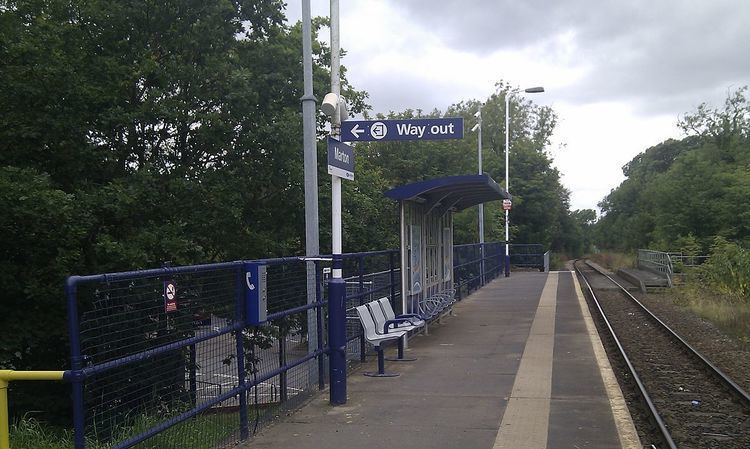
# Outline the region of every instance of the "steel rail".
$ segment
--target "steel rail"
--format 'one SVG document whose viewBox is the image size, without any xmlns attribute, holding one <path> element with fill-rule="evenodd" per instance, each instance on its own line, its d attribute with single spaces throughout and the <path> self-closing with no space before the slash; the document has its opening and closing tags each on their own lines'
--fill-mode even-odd
<svg viewBox="0 0 750 449">
<path fill-rule="evenodd" d="M 678 449 L 655 406 L 650 396 L 636 371 L 618 337 L 606 316 L 588 280 L 581 270 L 576 266 L 577 260 L 574 264 L 575 271 L 583 280 L 596 307 L 616 345 L 621 356 L 625 362 L 631 375 L 637 386 L 640 394 L 650 413 L 650 417 L 659 430 L 664 440 L 671 449 Z"/>
<path fill-rule="evenodd" d="M 587 262 L 587 265 L 609 279 L 613 283 L 619 287 L 623 293 L 639 306 L 642 310 L 656 322 L 686 349 L 689 354 L 702 362 L 709 370 L 712 374 L 716 376 L 727 386 L 730 391 L 748 407 L 750 407 L 750 395 L 738 385 L 718 367 L 705 357 L 680 336 L 636 298 L 623 286 L 607 274 L 601 272 Z"/>
</svg>

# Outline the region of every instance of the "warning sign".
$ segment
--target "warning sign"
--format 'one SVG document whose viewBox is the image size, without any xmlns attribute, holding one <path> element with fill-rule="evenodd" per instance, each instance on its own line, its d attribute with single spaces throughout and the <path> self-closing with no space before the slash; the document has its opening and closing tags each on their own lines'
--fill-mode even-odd
<svg viewBox="0 0 750 449">
<path fill-rule="evenodd" d="M 173 312 L 177 310 L 177 304 L 176 285 L 173 280 L 164 281 L 164 292 L 165 312 Z"/>
<path fill-rule="evenodd" d="M 512 201 L 509 199 L 505 199 L 502 201 L 503 209 L 506 210 L 511 210 L 512 206 Z"/>
</svg>

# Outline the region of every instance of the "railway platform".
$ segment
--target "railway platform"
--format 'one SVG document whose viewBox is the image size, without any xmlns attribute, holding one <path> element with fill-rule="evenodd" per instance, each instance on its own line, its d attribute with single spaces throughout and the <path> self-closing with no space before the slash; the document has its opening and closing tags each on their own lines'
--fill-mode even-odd
<svg viewBox="0 0 750 449">
<path fill-rule="evenodd" d="M 408 355 L 418 360 L 404 363 L 386 362 L 386 369 L 402 374 L 393 378 L 369 378 L 360 373 L 373 368 L 366 365 L 349 376 L 347 405 L 330 407 L 327 394 L 318 395 L 299 410 L 258 433 L 242 448 L 383 448 L 511 448 L 515 449 L 548 448 L 641 448 L 639 440 L 574 276 L 571 272 L 532 273 L 519 271 L 508 278 L 499 278 L 455 305 L 454 316 L 445 317 L 441 324 L 431 326 L 429 335 L 417 335 L 409 341 Z"/>
</svg>

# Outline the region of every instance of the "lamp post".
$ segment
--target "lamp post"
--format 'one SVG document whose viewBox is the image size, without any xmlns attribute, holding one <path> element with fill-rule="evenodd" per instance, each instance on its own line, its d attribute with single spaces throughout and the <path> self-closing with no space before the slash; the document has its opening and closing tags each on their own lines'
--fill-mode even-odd
<svg viewBox="0 0 750 449">
<path fill-rule="evenodd" d="M 484 276 L 485 272 L 484 267 L 485 258 L 484 237 L 484 216 L 483 203 L 478 204 L 479 241 L 480 243 L 480 283 L 484 286 Z M 477 147 L 478 155 L 478 173 L 480 176 L 483 172 L 482 165 L 482 131 L 481 102 L 478 107 L 478 110 L 475 114 L 477 121 L 471 131 L 478 131 Z"/>
<path fill-rule="evenodd" d="M 505 97 L 505 187 L 506 193 L 509 193 L 509 136 L 510 132 L 509 128 L 510 120 L 510 102 L 509 102 L 511 95 L 518 91 L 514 90 L 507 93 Z M 510 264 L 509 241 L 509 210 L 505 208 L 505 277 L 510 277 Z M 544 92 L 544 87 L 532 87 L 524 89 L 524 93 L 540 93 Z"/>
</svg>

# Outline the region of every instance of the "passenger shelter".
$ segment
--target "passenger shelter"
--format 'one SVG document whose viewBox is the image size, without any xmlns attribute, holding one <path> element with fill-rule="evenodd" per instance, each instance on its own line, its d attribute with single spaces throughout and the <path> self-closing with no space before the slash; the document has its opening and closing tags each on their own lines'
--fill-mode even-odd
<svg viewBox="0 0 750 449">
<path fill-rule="evenodd" d="M 436 303 L 434 298 L 440 298 L 444 304 L 447 294 L 453 299 L 453 213 L 486 202 L 512 198 L 488 174 L 466 175 L 437 178 L 400 186 L 385 192 L 386 197 L 399 201 L 400 209 L 401 271 L 402 283 L 402 310 L 406 313 L 423 313 L 426 302 Z"/>
</svg>

